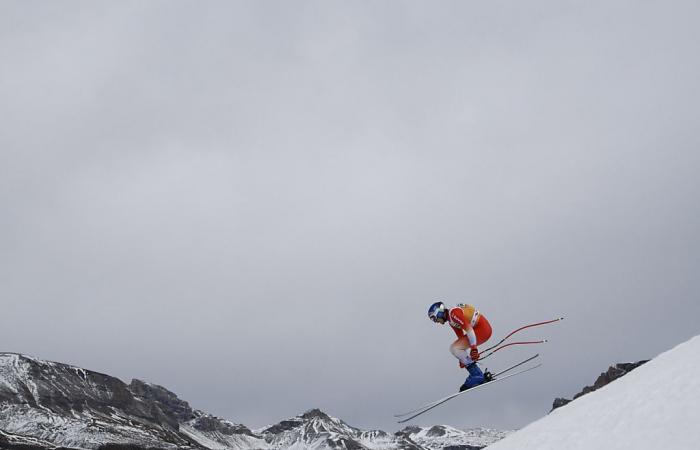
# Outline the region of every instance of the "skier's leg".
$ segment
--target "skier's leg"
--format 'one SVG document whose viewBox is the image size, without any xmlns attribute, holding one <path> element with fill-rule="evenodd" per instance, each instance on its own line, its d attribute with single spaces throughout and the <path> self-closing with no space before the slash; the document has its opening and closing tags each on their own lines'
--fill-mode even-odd
<svg viewBox="0 0 700 450">
<path fill-rule="evenodd" d="M 470 356 L 470 346 L 468 338 L 465 336 L 458 339 L 451 344 L 450 351 L 454 356 L 466 366 L 467 366 L 473 362 Z M 482 315 L 474 328 L 474 332 L 477 339 L 477 345 L 480 345 L 486 342 L 492 335 L 492 328 L 486 317 Z"/>
<path fill-rule="evenodd" d="M 473 362 L 469 356 L 470 352 L 470 347 L 469 342 L 466 336 L 461 338 L 460 338 L 453 342 L 450 347 L 450 352 L 465 366 L 467 366 Z"/>
<path fill-rule="evenodd" d="M 478 322 L 473 329 L 475 333 L 477 340 L 477 345 L 479 346 L 486 342 L 491 337 L 492 333 L 492 328 L 489 322 L 485 316 L 481 315 Z"/>
<path fill-rule="evenodd" d="M 463 384 L 460 388 L 460 391 L 467 389 L 483 383 L 485 380 L 485 376 L 484 374 L 475 362 L 468 365 L 467 368 L 469 375 Z"/>
<path fill-rule="evenodd" d="M 451 353 L 467 368 L 469 375 L 460 388 L 460 392 L 480 384 L 486 381 L 485 375 L 475 362 L 470 357 L 470 351 L 471 349 L 468 338 L 465 336 L 454 341 L 450 347 Z M 477 339 L 477 345 L 484 344 L 491 336 L 492 330 L 489 322 L 482 316 L 474 328 Z"/>
</svg>

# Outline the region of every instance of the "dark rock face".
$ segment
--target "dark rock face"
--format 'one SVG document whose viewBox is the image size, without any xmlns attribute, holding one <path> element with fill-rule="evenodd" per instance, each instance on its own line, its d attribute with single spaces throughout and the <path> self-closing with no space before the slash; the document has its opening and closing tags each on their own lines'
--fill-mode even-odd
<svg viewBox="0 0 700 450">
<path fill-rule="evenodd" d="M 435 425 L 428 430 L 427 435 L 431 437 L 440 437 L 445 435 L 446 431 L 444 427 Z"/>
<path fill-rule="evenodd" d="M 553 405 L 552 410 L 553 410 L 560 407 L 565 405 L 573 401 L 565 398 L 556 398 L 553 403 Z"/>
<path fill-rule="evenodd" d="M 634 369 L 649 361 L 647 359 L 632 363 L 619 363 L 614 366 L 609 367 L 607 371 L 600 374 L 592 386 L 586 386 L 578 393 L 574 395 L 573 400 L 601 388 L 619 378 L 625 375 Z M 555 398 L 552 408 L 550 412 L 573 401 L 565 398 L 564 398 Z"/>
<path fill-rule="evenodd" d="M 97 448 L 111 439 L 116 443 L 135 445 L 140 448 L 159 447 L 193 447 L 190 439 L 178 432 L 180 415 L 184 415 L 182 403 L 175 395 L 162 388 L 134 382 L 134 391 L 125 383 L 114 377 L 64 364 L 43 361 L 17 354 L 0 354 L 0 428 L 12 433 L 19 431 L 12 428 L 17 421 L 12 418 L 25 416 L 34 429 L 30 434 L 25 427 L 22 432 L 35 439 L 59 440 L 54 443 L 68 447 L 79 447 Z"/>
<path fill-rule="evenodd" d="M 210 415 L 203 415 L 194 420 L 193 427 L 198 430 L 205 432 L 217 432 L 229 436 L 237 434 L 242 434 L 250 436 L 254 436 L 253 432 L 246 426 L 239 424 L 233 424 L 231 423 Z"/>
<path fill-rule="evenodd" d="M 79 413 L 88 408 L 108 414 L 112 406 L 124 410 L 137 417 L 145 417 L 149 416 L 148 408 L 136 401 L 126 384 L 115 378 L 103 374 L 56 363 L 48 363 L 17 355 L 27 375 L 27 379 L 17 380 L 17 390 L 0 390 L 0 402 L 13 404 L 27 404 L 33 407 L 39 407 L 47 409 L 58 414 L 66 414 L 74 411 Z M 28 385 L 28 379 L 33 383 L 32 390 Z"/>
<path fill-rule="evenodd" d="M 331 419 L 330 417 L 319 409 L 318 408 L 314 408 L 314 409 L 309 410 L 304 413 L 300 416 L 300 418 L 305 420 L 314 419 L 318 419 L 326 421 L 330 421 Z"/>
<path fill-rule="evenodd" d="M 172 419 L 175 423 L 187 421 L 193 419 L 195 416 L 194 412 L 188 403 L 178 398 L 177 395 L 160 386 L 152 384 L 146 383 L 140 380 L 134 379 L 128 387 L 129 391 L 143 400 L 157 405 L 161 411 L 163 411 L 168 418 Z"/>
<path fill-rule="evenodd" d="M 295 428 L 299 427 L 303 425 L 301 421 L 292 419 L 288 420 L 284 420 L 275 425 L 270 427 L 265 430 L 266 433 L 275 434 L 280 434 L 284 432 L 289 431 Z"/>
<path fill-rule="evenodd" d="M 331 448 L 339 449 L 356 450 L 366 450 L 366 447 L 355 441 L 351 439 L 346 438 L 332 439 L 329 438 L 325 443 Z"/>
</svg>

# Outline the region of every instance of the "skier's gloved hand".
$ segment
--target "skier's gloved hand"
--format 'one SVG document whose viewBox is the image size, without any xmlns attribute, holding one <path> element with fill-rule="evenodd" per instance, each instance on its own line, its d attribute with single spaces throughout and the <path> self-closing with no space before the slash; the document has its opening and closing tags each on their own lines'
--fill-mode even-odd
<svg viewBox="0 0 700 450">
<path fill-rule="evenodd" d="M 466 367 L 464 363 L 461 361 L 459 361 L 459 367 L 462 369 Z"/>
<path fill-rule="evenodd" d="M 475 362 L 479 360 L 480 355 L 478 350 L 477 347 L 472 347 L 470 351 L 470 359 Z"/>
</svg>

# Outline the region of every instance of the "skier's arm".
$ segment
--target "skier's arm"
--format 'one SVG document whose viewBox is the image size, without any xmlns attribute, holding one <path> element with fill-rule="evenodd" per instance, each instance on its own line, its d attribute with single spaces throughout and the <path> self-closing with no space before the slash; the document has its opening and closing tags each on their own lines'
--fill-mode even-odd
<svg viewBox="0 0 700 450">
<path fill-rule="evenodd" d="M 451 326 L 451 327 L 455 333 L 458 339 L 464 337 L 464 333 L 463 333 L 462 329 Z"/>
<path fill-rule="evenodd" d="M 459 337 L 466 336 L 472 349 L 476 348 L 477 342 L 476 335 L 470 323 L 468 323 L 464 315 L 463 311 L 459 308 L 453 308 L 449 313 L 450 321 L 451 325 L 453 324 L 457 325 L 458 329 L 453 326 L 453 328 Z"/>
<path fill-rule="evenodd" d="M 471 345 L 476 342 L 476 337 L 473 331 L 470 326 L 466 321 L 463 311 L 459 308 L 454 308 L 449 311 L 449 320 L 451 326 L 458 338 L 461 338 L 466 335 L 468 338 Z"/>
<path fill-rule="evenodd" d="M 458 339 L 462 338 L 464 336 L 463 327 L 464 321 L 465 323 L 463 312 L 458 308 L 451 308 L 448 313 L 449 324 L 455 333 Z"/>
<path fill-rule="evenodd" d="M 470 347 L 470 357 L 473 361 L 477 361 L 479 358 L 479 352 L 477 346 L 477 340 L 476 335 L 473 328 L 470 324 L 467 324 L 465 331 L 465 335 L 466 335 L 469 341 Z"/>
<path fill-rule="evenodd" d="M 464 331 L 464 335 L 468 338 L 470 346 L 473 349 L 477 347 L 477 338 L 475 333 L 471 325 L 467 324 Z"/>
</svg>

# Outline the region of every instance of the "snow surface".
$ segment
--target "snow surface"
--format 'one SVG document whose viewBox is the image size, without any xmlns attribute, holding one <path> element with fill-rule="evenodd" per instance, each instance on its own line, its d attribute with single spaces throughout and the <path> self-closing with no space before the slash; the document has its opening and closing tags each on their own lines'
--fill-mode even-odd
<svg viewBox="0 0 700 450">
<path fill-rule="evenodd" d="M 263 439 L 242 434 L 236 434 L 228 435 L 216 432 L 204 432 L 200 431 L 188 424 L 180 424 L 179 431 L 192 439 L 199 444 L 212 450 L 237 450 L 260 449 L 266 449 L 269 447 Z"/>
<path fill-rule="evenodd" d="M 462 430 L 447 426 L 434 426 L 430 428 L 422 428 L 417 432 L 410 435 L 411 440 L 428 450 L 441 450 L 447 447 L 464 445 L 462 446 L 485 447 L 503 438 L 511 432 L 486 428 L 474 428 Z"/>
<path fill-rule="evenodd" d="M 700 450 L 700 335 L 688 341 L 664 353 L 608 385 L 555 410 L 547 416 L 489 446 L 487 450 L 588 450 L 592 449 L 645 450 L 671 449 L 676 450 Z"/>
</svg>

